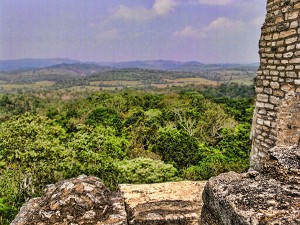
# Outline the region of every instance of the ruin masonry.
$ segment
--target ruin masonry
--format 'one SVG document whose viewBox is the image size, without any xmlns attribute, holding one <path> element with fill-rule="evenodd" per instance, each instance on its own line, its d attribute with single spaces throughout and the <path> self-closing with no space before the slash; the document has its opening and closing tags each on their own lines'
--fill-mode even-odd
<svg viewBox="0 0 300 225">
<path fill-rule="evenodd" d="M 251 157 L 251 167 L 257 170 L 261 170 L 265 161 L 268 159 L 268 150 L 275 146 L 291 146 L 299 144 L 300 134 L 300 103 L 299 99 L 300 93 L 300 13 L 300 0 L 267 0 L 267 13 L 265 22 L 262 28 L 261 38 L 259 43 L 260 65 L 256 80 L 256 91 L 257 95 L 252 130 L 252 137 L 253 143 Z"/>
</svg>

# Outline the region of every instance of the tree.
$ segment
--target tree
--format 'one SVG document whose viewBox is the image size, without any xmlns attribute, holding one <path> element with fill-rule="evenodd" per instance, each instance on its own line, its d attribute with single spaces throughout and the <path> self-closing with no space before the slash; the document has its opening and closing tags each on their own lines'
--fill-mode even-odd
<svg viewBox="0 0 300 225">
<path fill-rule="evenodd" d="M 211 102 L 207 102 L 207 108 L 200 116 L 199 121 L 197 125 L 197 131 L 195 135 L 197 137 L 204 143 L 206 142 L 210 143 L 214 143 L 218 140 L 223 136 L 223 134 L 222 130 L 226 129 L 224 130 L 232 131 L 235 127 L 237 123 L 236 122 L 232 117 L 227 114 L 221 106 Z"/>
<path fill-rule="evenodd" d="M 187 167 L 191 165 L 195 165 L 199 160 L 198 149 L 198 145 L 197 140 L 189 135 L 185 131 L 169 128 L 165 128 L 160 130 L 160 136 L 153 147 L 153 151 L 161 156 L 163 161 L 167 163 L 171 163 L 177 168 L 181 169 Z"/>
<path fill-rule="evenodd" d="M 117 129 L 120 129 L 122 125 L 122 121 L 120 116 L 118 112 L 116 110 L 109 108 L 100 107 L 95 109 L 89 114 L 88 115 L 86 120 L 86 124 L 92 125 L 94 126 L 101 125 L 106 127 L 111 126 Z"/>
</svg>

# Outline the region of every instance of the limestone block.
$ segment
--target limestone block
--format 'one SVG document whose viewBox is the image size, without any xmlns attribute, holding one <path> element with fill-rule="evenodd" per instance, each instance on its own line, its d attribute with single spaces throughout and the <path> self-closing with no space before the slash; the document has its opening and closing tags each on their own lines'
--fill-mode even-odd
<svg viewBox="0 0 300 225">
<path fill-rule="evenodd" d="M 294 43 L 298 41 L 298 37 L 292 37 L 294 38 L 289 38 L 285 40 L 285 43 L 288 45 Z M 296 30 L 295 33 L 296 35 Z M 292 29 L 291 31 L 293 31 Z"/>
<path fill-rule="evenodd" d="M 269 100 L 269 96 L 265 94 L 258 94 L 257 97 L 257 101 L 264 102 L 266 102 L 266 104 Z"/>
<path fill-rule="evenodd" d="M 290 63 L 299 64 L 300 62 L 300 56 L 299 58 L 295 58 L 290 60 Z"/>
<path fill-rule="evenodd" d="M 293 56 L 293 52 L 286 52 L 288 53 L 284 53 L 283 56 L 285 58 L 291 58 Z"/>
<path fill-rule="evenodd" d="M 280 38 L 285 38 L 289 36 L 295 35 L 297 33 L 296 30 L 297 29 L 294 29 L 290 30 L 284 31 L 280 33 Z M 285 43 L 287 44 L 294 43 L 290 41 L 289 41 Z"/>
<path fill-rule="evenodd" d="M 178 224 L 194 225 L 198 225 L 202 207 L 202 192 L 206 182 L 200 182 L 184 181 L 182 182 L 174 182 L 158 184 L 138 185 L 132 185 L 124 184 L 119 186 L 125 200 L 129 216 L 128 220 L 130 225 L 157 225 L 166 224 L 174 225 Z"/>
<path fill-rule="evenodd" d="M 277 82 L 271 82 L 270 85 L 272 89 L 278 89 L 280 86 L 281 85 Z"/>
</svg>

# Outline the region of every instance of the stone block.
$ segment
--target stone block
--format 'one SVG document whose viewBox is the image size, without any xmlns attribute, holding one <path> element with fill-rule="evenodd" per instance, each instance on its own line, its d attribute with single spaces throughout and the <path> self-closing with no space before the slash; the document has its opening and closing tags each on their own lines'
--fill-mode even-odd
<svg viewBox="0 0 300 225">
<path fill-rule="evenodd" d="M 265 108 L 270 109 L 274 109 L 274 105 L 267 103 L 265 103 L 264 106 Z"/>
<path fill-rule="evenodd" d="M 287 19 L 291 20 L 296 19 L 298 18 L 299 12 L 297 11 L 293 11 L 295 12 L 292 12 L 288 14 L 287 15 Z"/>
<path fill-rule="evenodd" d="M 273 93 L 273 89 L 271 88 L 264 88 L 264 89 L 263 93 L 268 94 L 272 94 Z"/>
<path fill-rule="evenodd" d="M 292 57 L 294 53 L 292 52 L 286 52 L 288 53 L 284 53 L 283 56 L 285 58 L 291 58 Z"/>
<path fill-rule="evenodd" d="M 286 76 L 289 77 L 293 77 L 291 78 L 295 77 L 293 78 L 297 77 L 297 73 L 293 71 L 288 71 L 290 72 L 286 72 Z"/>
<path fill-rule="evenodd" d="M 285 43 L 288 45 L 294 43 L 298 41 L 298 37 L 292 37 L 294 38 L 289 38 L 285 40 Z M 296 33 L 296 32 L 295 31 L 295 33 Z"/>
<path fill-rule="evenodd" d="M 294 58 L 290 60 L 290 63 L 299 64 L 300 62 L 300 57 L 298 58 Z"/>
<path fill-rule="evenodd" d="M 297 33 L 296 29 L 293 29 L 289 30 L 280 32 L 280 36 L 279 37 L 281 38 L 285 38 L 296 34 Z M 289 41 L 284 43 L 288 44 L 292 43 L 297 41 L 290 42 L 292 41 Z"/>
<path fill-rule="evenodd" d="M 294 9 L 300 9 L 300 3 L 298 3 L 294 5 Z"/>
<path fill-rule="evenodd" d="M 140 225 L 149 224 L 153 225 L 170 224 L 179 225 L 183 224 L 192 225 L 198 225 L 202 207 L 202 192 L 206 183 L 204 182 L 182 181 L 184 182 L 173 182 L 157 184 L 135 185 L 123 184 L 119 186 L 122 194 L 126 203 L 126 207 L 128 211 L 128 221 L 129 225 Z"/>
<path fill-rule="evenodd" d="M 274 90 L 273 94 L 275 95 L 273 96 L 283 97 L 284 96 L 284 92 L 280 90 Z"/>
<path fill-rule="evenodd" d="M 278 89 L 280 86 L 281 85 L 277 82 L 271 82 L 270 84 L 271 88 L 276 89 Z"/>
<path fill-rule="evenodd" d="M 299 26 L 299 22 L 297 21 L 292 21 L 290 25 L 290 28 L 294 29 L 292 28 L 297 28 Z"/>
<path fill-rule="evenodd" d="M 273 104 L 278 105 L 280 101 L 280 98 L 279 97 L 271 96 L 270 97 L 270 102 Z"/>
<path fill-rule="evenodd" d="M 264 94 L 258 94 L 257 97 L 257 101 L 263 102 L 267 103 L 269 100 L 269 96 Z"/>
<path fill-rule="evenodd" d="M 269 86 L 270 82 L 269 80 L 263 80 L 262 83 L 263 81 L 263 86 Z"/>
</svg>

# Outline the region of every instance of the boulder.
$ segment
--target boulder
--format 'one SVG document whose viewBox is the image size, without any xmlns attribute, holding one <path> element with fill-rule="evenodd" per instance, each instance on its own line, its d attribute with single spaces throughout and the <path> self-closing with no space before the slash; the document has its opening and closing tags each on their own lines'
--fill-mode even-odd
<svg viewBox="0 0 300 225">
<path fill-rule="evenodd" d="M 126 225 L 127 221 L 125 207 L 123 199 L 119 193 L 112 192 L 101 183 L 100 179 L 96 177 L 82 175 L 77 178 L 66 180 L 47 186 L 43 197 L 31 199 L 21 209 L 19 213 L 11 225 L 51 225 L 79 225 L 83 224 L 90 225 Z"/>
<path fill-rule="evenodd" d="M 269 160 L 266 161 L 261 172 L 253 171 L 243 174 L 239 174 L 232 172 L 220 175 L 209 180 L 204 188 L 203 197 L 204 205 L 202 210 L 201 219 L 202 224 L 209 225 L 259 225 L 268 224 L 273 225 L 277 224 L 296 225 L 300 224 L 300 168 L 299 147 L 276 147 L 269 150 Z"/>
</svg>

